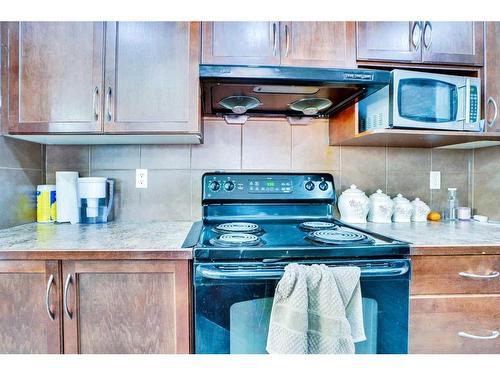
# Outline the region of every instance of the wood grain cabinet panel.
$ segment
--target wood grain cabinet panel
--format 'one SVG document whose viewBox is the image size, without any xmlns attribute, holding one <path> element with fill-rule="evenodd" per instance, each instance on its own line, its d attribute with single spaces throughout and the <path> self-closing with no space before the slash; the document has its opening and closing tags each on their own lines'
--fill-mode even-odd
<svg viewBox="0 0 500 375">
<path fill-rule="evenodd" d="M 200 107 L 199 88 L 200 40 L 200 22 L 108 22 L 106 25 L 105 98 L 104 132 L 111 133 L 180 132 L 185 133 L 200 131 L 199 114 Z"/>
<path fill-rule="evenodd" d="M 103 23 L 81 22 L 15 22 L 2 25 L 2 41 L 4 53 L 8 53 L 6 69 L 8 70 L 8 92 L 3 93 L 8 96 L 8 100 L 4 99 L 4 103 L 8 103 L 8 121 L 10 133 L 85 132 L 98 132 L 102 131 L 100 122 L 102 85 Z"/>
<path fill-rule="evenodd" d="M 411 286 L 411 295 L 434 294 L 473 294 L 500 293 L 500 276 L 497 275 L 500 271 L 500 256 L 494 256 L 479 255 L 475 256 L 419 256 L 413 258 L 413 278 Z"/>
<path fill-rule="evenodd" d="M 422 61 L 425 63 L 438 63 L 449 64 L 472 65 L 483 66 L 484 36 L 484 22 L 423 22 L 422 47 Z"/>
<path fill-rule="evenodd" d="M 421 62 L 421 26 L 419 22 L 357 22 L 357 60 L 380 61 Z"/>
<path fill-rule="evenodd" d="M 354 22 L 280 22 L 281 56 L 281 65 L 297 66 L 334 67 L 354 67 L 355 63 Z"/>
<path fill-rule="evenodd" d="M 453 296 L 416 296 L 411 298 L 410 341 L 410 354 L 437 354 L 444 353 L 455 354 L 478 353 L 500 353 L 500 338 L 497 333 L 500 329 L 500 295 L 458 295 Z M 476 337 L 464 337 L 464 335 L 472 335 Z"/>
<path fill-rule="evenodd" d="M 261 65 L 280 65 L 279 22 L 203 22 L 203 49 L 202 62 L 205 64 L 225 64 L 232 65 L 236 64 Z"/>
<path fill-rule="evenodd" d="M 190 306 L 189 261 L 63 261 L 63 275 L 68 285 L 65 294 L 64 341 L 65 353 L 184 353 L 189 353 Z"/>
<path fill-rule="evenodd" d="M 500 99 L 500 22 L 486 22 L 486 48 L 485 52 L 486 56 L 485 79 L 485 107 L 484 116 L 487 122 L 487 131 L 500 132 L 500 112 L 499 114 Z"/>
<path fill-rule="evenodd" d="M 1 260 L 0 265 L 0 353 L 5 354 L 15 353 L 30 354 L 38 354 L 61 353 L 62 347 L 60 341 L 61 330 L 60 295 L 61 289 L 58 262 L 54 261 L 13 261 Z M 46 306 L 46 300 L 47 286 L 52 274 L 53 280 L 50 286 L 48 302 L 51 314 L 53 314 L 53 321 L 49 316 Z"/>
</svg>

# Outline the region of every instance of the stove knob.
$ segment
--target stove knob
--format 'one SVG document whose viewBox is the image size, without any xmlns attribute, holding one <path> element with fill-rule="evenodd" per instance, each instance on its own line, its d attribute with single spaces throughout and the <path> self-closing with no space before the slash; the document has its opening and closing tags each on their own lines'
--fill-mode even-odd
<svg viewBox="0 0 500 375">
<path fill-rule="evenodd" d="M 309 182 L 306 182 L 305 187 L 306 190 L 311 191 L 315 188 L 315 184 L 311 181 L 307 181 Z"/>
<path fill-rule="evenodd" d="M 213 191 L 218 191 L 220 188 L 220 183 L 216 181 L 212 181 L 209 185 L 209 189 Z"/>
<path fill-rule="evenodd" d="M 320 181 L 319 188 L 320 190 L 325 191 L 328 189 L 328 183 L 326 181 L 322 181 L 321 183 Z"/>
<path fill-rule="evenodd" d="M 232 181 L 228 181 L 224 183 L 224 189 L 229 192 L 230 190 L 231 192 L 234 188 L 234 183 Z"/>
</svg>

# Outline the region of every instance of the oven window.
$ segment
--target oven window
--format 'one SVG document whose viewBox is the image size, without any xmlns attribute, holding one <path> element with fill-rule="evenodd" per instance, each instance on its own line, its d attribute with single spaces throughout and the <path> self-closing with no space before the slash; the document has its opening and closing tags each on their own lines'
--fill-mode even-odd
<svg viewBox="0 0 500 375">
<path fill-rule="evenodd" d="M 420 122 L 435 123 L 440 123 L 456 121 L 458 106 L 457 89 L 456 85 L 441 81 L 432 79 L 425 79 L 414 78 L 410 79 L 403 79 L 399 81 L 398 96 L 398 109 L 400 117 Z"/>
<path fill-rule="evenodd" d="M 272 303 L 277 280 L 258 280 L 232 281 L 199 279 L 195 285 L 195 352 L 201 354 L 264 354 L 266 346 Z M 367 340 L 354 345 L 356 354 L 395 353 L 407 353 L 408 340 L 408 320 L 409 280 L 405 278 L 392 278 L 361 280 L 364 328 Z"/>
</svg>

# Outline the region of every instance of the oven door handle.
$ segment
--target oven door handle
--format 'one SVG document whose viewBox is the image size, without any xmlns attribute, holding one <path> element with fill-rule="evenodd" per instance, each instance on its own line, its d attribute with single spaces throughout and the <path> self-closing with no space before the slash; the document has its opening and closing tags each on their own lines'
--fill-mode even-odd
<svg viewBox="0 0 500 375">
<path fill-rule="evenodd" d="M 224 280 L 241 280 L 246 279 L 257 280 L 280 279 L 284 273 L 284 269 L 268 269 L 256 267 L 255 269 L 222 269 L 214 265 L 198 265 L 196 273 L 202 277 L 207 279 Z M 361 267 L 361 277 L 393 277 L 406 274 L 409 270 L 409 265 L 405 262 L 401 262 L 394 265 L 381 267 L 374 266 L 368 267 Z"/>
</svg>

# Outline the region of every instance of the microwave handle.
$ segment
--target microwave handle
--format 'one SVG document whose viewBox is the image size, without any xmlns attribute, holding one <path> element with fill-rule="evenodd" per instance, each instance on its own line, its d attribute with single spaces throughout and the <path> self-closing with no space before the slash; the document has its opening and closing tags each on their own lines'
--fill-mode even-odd
<svg viewBox="0 0 500 375">
<path fill-rule="evenodd" d="M 458 111 L 456 121 L 463 121 L 468 124 L 470 116 L 470 103 L 468 99 L 470 95 L 470 79 L 466 79 L 465 85 L 459 86 L 457 84 L 457 91 Z"/>
<path fill-rule="evenodd" d="M 243 269 L 225 270 L 213 265 L 199 265 L 196 272 L 202 277 L 207 279 L 226 280 L 245 280 L 249 279 L 254 280 L 281 279 L 284 273 L 284 269 L 265 269 L 257 267 L 254 269 Z M 392 277 L 406 274 L 409 270 L 409 265 L 405 262 L 386 267 L 361 267 L 361 277 Z"/>
</svg>

